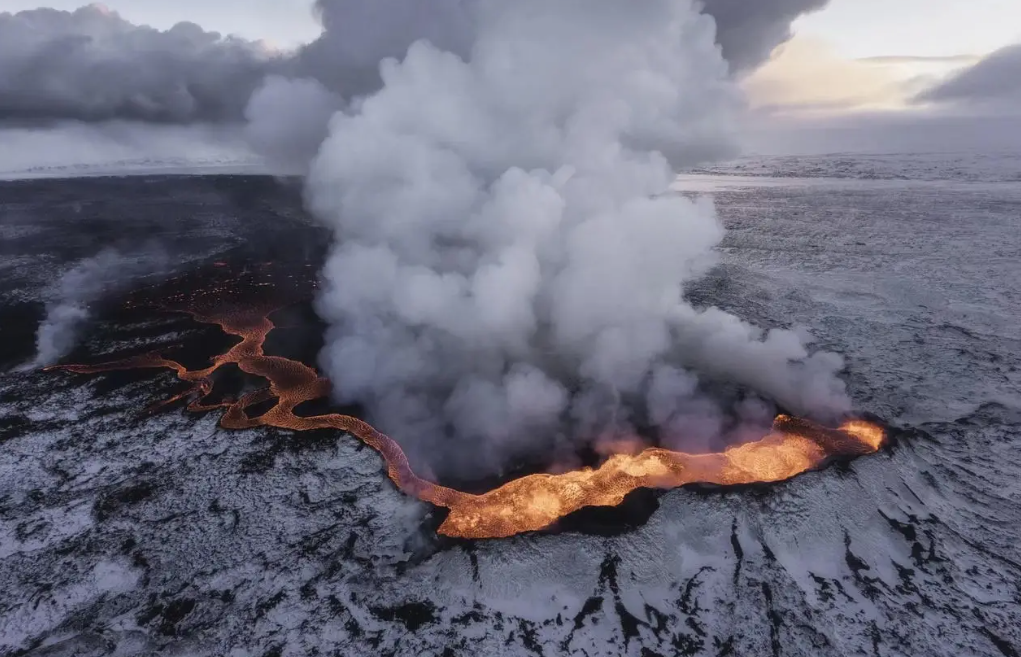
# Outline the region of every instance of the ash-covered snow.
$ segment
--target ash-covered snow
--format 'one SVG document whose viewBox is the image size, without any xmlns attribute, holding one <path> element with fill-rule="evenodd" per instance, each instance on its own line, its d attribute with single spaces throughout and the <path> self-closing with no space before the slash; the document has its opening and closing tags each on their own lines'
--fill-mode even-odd
<svg viewBox="0 0 1021 657">
<path fill-rule="evenodd" d="M 121 379 L 36 372 L 0 374 L 0 654 L 48 655 L 563 655 L 1015 655 L 1021 652 L 1021 306 L 1021 185 L 847 184 L 788 179 L 765 187 L 718 186 L 714 194 L 729 230 L 721 266 L 688 292 L 698 304 L 717 304 L 763 326 L 803 325 L 849 360 L 847 377 L 858 408 L 878 414 L 903 429 L 892 449 L 780 485 L 739 491 L 671 490 L 646 526 L 621 536 L 533 535 L 474 543 L 437 540 L 430 508 L 399 494 L 385 477 L 379 456 L 345 436 L 305 436 L 267 429 L 231 433 L 218 428 L 215 415 L 193 416 L 178 410 L 140 417 L 142 407 L 180 387 L 168 372 Z M 35 277 L 24 274 L 19 290 L 33 290 Z"/>
</svg>

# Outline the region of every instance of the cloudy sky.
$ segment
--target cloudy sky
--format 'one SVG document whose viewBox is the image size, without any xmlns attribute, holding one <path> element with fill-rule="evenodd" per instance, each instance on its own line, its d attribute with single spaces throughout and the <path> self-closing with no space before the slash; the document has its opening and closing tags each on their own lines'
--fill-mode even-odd
<svg viewBox="0 0 1021 657">
<path fill-rule="evenodd" d="M 799 34 L 826 43 L 838 57 L 850 59 L 885 56 L 941 57 L 984 54 L 1011 43 L 1021 42 L 1021 4 L 1015 0 L 833 0 L 825 10 L 799 20 L 796 27 Z M 210 30 L 241 35 L 249 39 L 265 39 L 281 46 L 294 45 L 311 40 L 319 33 L 319 27 L 306 0 L 130 0 L 105 0 L 104 4 L 133 22 L 148 24 L 165 29 L 182 20 L 193 21 Z M 71 11 L 85 3 L 81 0 L 2 0 L 2 10 L 13 12 L 45 6 Z"/>
<path fill-rule="evenodd" d="M 747 84 L 754 105 L 781 111 L 841 111 L 903 108 L 911 97 L 937 84 L 940 80 L 975 64 L 982 58 L 1008 45 L 1021 42 L 1021 3 L 1010 0 L 834 0 L 824 10 L 800 18 L 794 25 L 795 39 L 780 50 Z"/>
<path fill-rule="evenodd" d="M 934 117 L 1021 116 L 1021 1 L 1002 0 L 703 0 L 719 23 L 724 54 L 738 73 L 752 109 L 750 125 L 782 145 L 789 142 L 783 131 L 821 125 L 880 127 L 887 131 L 875 141 L 902 134 L 904 121 L 926 122 Z M 168 127 L 241 119 L 252 91 L 268 72 L 300 76 L 315 68 L 329 78 L 328 63 L 345 52 L 331 51 L 329 39 L 292 57 L 300 46 L 316 41 L 322 30 L 308 0 L 107 0 L 104 4 L 122 18 L 75 15 L 27 17 L 16 13 L 43 7 L 72 11 L 86 4 L 85 0 L 0 0 L 0 126 L 71 122 L 94 125 L 123 119 Z M 824 7 L 795 20 L 792 38 L 762 63 L 771 46 L 782 41 L 789 19 L 813 7 Z M 21 149 L 21 154 L 38 152 L 60 158 L 64 149 Z M 357 32 L 341 34 L 338 42 L 375 38 Z M 321 100 L 313 115 L 329 114 L 331 100 Z M 210 32 L 238 36 L 239 40 L 225 42 Z M 199 27 L 174 28 L 181 20 L 196 23 Z M 169 146 L 181 141 L 172 133 L 163 142 Z M 153 52 L 164 58 L 156 62 L 144 59 Z M 139 30 L 135 26 L 151 26 L 160 32 Z M 31 73 L 44 65 L 47 75 Z M 336 75 L 350 76 L 359 72 L 346 70 Z"/>
<path fill-rule="evenodd" d="M 908 99 L 999 49 L 1021 41 L 1021 2 L 1008 0 L 833 0 L 822 10 L 803 17 L 794 24 L 795 39 L 775 54 L 774 59 L 745 83 L 753 106 L 764 112 L 786 114 L 898 109 L 906 105 Z M 181 21 L 192 21 L 209 30 L 267 42 L 272 47 L 286 49 L 314 40 L 321 30 L 308 0 L 176 0 L 107 0 L 104 4 L 131 22 L 166 29 Z M 14 12 L 45 6 L 70 11 L 84 4 L 82 0 L 3 0 L 3 10 Z"/>
</svg>

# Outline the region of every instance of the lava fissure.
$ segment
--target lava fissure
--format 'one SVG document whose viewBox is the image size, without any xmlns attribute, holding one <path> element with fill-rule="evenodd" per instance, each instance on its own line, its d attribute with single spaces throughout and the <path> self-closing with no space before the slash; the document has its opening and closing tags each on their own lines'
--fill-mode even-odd
<svg viewBox="0 0 1021 657">
<path fill-rule="evenodd" d="M 242 339 L 223 354 L 213 357 L 208 368 L 192 370 L 155 352 L 97 365 L 65 365 L 58 369 L 81 374 L 140 369 L 172 369 L 190 388 L 150 408 L 155 410 L 193 395 L 187 410 L 200 413 L 225 408 L 221 421 L 223 428 L 240 430 L 262 426 L 301 431 L 332 429 L 348 432 L 379 453 L 385 461 L 389 477 L 402 492 L 451 512 L 437 531 L 447 536 L 478 539 L 507 537 L 550 527 L 556 521 L 585 507 L 619 506 L 628 494 L 640 488 L 674 488 L 695 483 L 726 486 L 783 481 L 821 466 L 834 457 L 862 455 L 878 451 L 887 438 L 880 426 L 861 420 L 850 421 L 835 430 L 784 415 L 777 418 L 770 433 L 758 441 L 735 446 L 718 453 L 692 454 L 651 447 L 636 454 L 614 454 L 598 467 L 556 474 L 536 474 L 515 479 L 490 492 L 476 495 L 445 487 L 415 475 L 401 446 L 369 424 L 351 416 L 335 413 L 302 418 L 293 411 L 301 404 L 328 396 L 331 384 L 313 368 L 294 360 L 264 354 L 264 342 L 275 327 L 269 316 L 278 309 L 251 308 L 213 314 L 190 312 L 198 322 L 218 325 L 226 333 Z M 245 373 L 267 379 L 269 385 L 232 401 L 205 404 L 213 389 L 212 373 L 232 363 Z M 277 403 L 257 417 L 249 417 L 245 409 L 273 401 Z"/>
</svg>

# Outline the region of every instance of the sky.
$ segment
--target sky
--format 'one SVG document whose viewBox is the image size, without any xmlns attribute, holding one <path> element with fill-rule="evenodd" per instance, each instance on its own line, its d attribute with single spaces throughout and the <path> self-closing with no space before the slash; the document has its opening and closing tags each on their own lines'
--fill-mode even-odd
<svg viewBox="0 0 1021 657">
<path fill-rule="evenodd" d="M 979 58 L 1009 44 L 1021 42 L 1021 0 L 832 0 L 824 10 L 803 17 L 794 24 L 795 38 L 745 84 L 752 106 L 771 113 L 905 109 L 912 94 L 977 62 Z M 315 39 L 320 30 L 308 0 L 106 0 L 105 4 L 132 22 L 166 29 L 186 19 L 210 30 L 265 42 L 279 49 L 288 49 Z M 0 9 L 16 11 L 44 6 L 73 11 L 87 0 L 0 0 Z"/>
<path fill-rule="evenodd" d="M 930 57 L 985 54 L 1007 44 L 1021 41 L 1021 3 L 1017 0 L 834 0 L 825 10 L 801 19 L 795 25 L 797 34 L 827 43 L 836 55 L 849 59 L 886 56 Z M 131 21 L 166 28 L 181 20 L 197 22 L 207 29 L 236 34 L 251 39 L 264 39 L 280 47 L 292 46 L 312 40 L 319 30 L 307 0 L 106 0 L 105 4 Z M 82 0 L 0 0 L 0 7 L 7 12 L 46 6 L 70 10 L 86 3 Z"/>
<path fill-rule="evenodd" d="M 835 0 L 825 10 L 802 18 L 794 25 L 798 35 L 825 40 L 841 57 L 860 58 L 884 56 L 904 56 L 931 57 L 986 54 L 1003 46 L 1021 41 L 1021 3 L 1016 0 Z"/>
<path fill-rule="evenodd" d="M 752 109 L 752 125 L 774 135 L 778 123 L 800 131 L 811 120 L 872 120 L 876 114 L 894 122 L 890 134 L 900 133 L 899 122 L 905 117 L 922 115 L 928 108 L 916 101 L 920 94 L 976 66 L 983 57 L 1011 44 L 1021 44 L 1021 0 L 831 0 L 825 9 L 803 17 L 793 23 L 794 39 L 776 50 L 771 60 L 741 80 Z M 180 21 L 192 21 L 203 28 L 252 40 L 262 40 L 279 49 L 290 49 L 314 40 L 321 31 L 308 0 L 105 0 L 104 4 L 132 23 L 149 25 L 165 31 Z M 1021 48 L 1017 48 L 1006 64 L 986 67 L 957 88 L 969 93 L 977 84 L 987 96 L 1011 79 L 1021 79 L 1014 71 L 1021 67 Z M 74 10 L 92 0 L 0 0 L 0 13 L 49 7 L 62 10 Z M 1011 100 L 1013 116 L 1020 104 Z M 73 87 L 75 78 L 62 81 Z M 239 79 L 243 76 L 227 75 L 226 79 Z M 163 140 L 170 145 L 176 138 Z"/>
<path fill-rule="evenodd" d="M 913 108 L 910 98 L 976 63 L 984 56 L 1021 40 L 1021 3 L 1017 0 L 833 0 L 824 10 L 798 18 L 793 27 L 795 38 L 777 51 L 771 61 L 746 81 L 745 87 L 753 107 L 780 114 L 829 114 L 859 111 L 895 111 Z"/>
</svg>

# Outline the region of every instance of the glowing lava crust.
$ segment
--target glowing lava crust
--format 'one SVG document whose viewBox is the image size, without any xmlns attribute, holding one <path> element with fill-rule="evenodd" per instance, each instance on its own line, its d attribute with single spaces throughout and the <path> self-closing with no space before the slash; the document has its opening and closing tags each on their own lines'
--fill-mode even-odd
<svg viewBox="0 0 1021 657">
<path fill-rule="evenodd" d="M 374 449 L 384 458 L 390 479 L 405 493 L 451 512 L 437 531 L 447 536 L 476 539 L 505 537 L 546 528 L 565 516 L 585 507 L 618 506 L 630 492 L 640 488 L 674 488 L 693 483 L 732 485 L 782 481 L 818 467 L 836 457 L 860 456 L 878 451 L 887 438 L 883 428 L 862 420 L 847 422 L 838 429 L 827 429 L 804 420 L 783 416 L 777 418 L 770 433 L 758 441 L 707 454 L 690 454 L 651 447 L 637 454 L 615 454 L 597 468 L 521 477 L 485 494 L 475 495 L 444 487 L 416 476 L 399 444 L 358 418 L 337 414 L 300 418 L 293 411 L 300 404 L 327 396 L 331 385 L 312 368 L 294 360 L 266 355 L 262 347 L 274 325 L 269 317 L 275 309 L 263 307 L 215 314 L 190 313 L 199 322 L 219 325 L 226 333 L 242 339 L 227 352 L 212 359 L 209 367 L 195 371 L 155 353 L 97 365 L 69 365 L 58 368 L 80 374 L 149 368 L 169 368 L 192 387 L 159 405 L 194 397 L 187 409 L 197 412 L 225 409 L 221 424 L 229 430 L 266 426 L 299 431 L 334 429 L 349 433 Z M 242 371 L 268 380 L 269 386 L 233 401 L 205 403 L 213 388 L 211 374 L 227 364 L 236 364 Z M 250 418 L 245 409 L 276 400 L 276 405 L 258 417 Z"/>
</svg>

